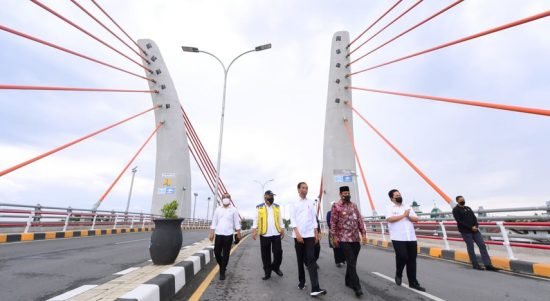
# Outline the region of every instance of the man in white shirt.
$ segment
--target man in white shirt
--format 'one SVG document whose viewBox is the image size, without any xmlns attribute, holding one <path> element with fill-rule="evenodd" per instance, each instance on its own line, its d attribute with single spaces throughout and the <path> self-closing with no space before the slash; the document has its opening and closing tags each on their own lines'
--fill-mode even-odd
<svg viewBox="0 0 550 301">
<path fill-rule="evenodd" d="M 297 186 L 299 195 L 299 199 L 291 204 L 290 213 L 291 222 L 290 226 L 293 230 L 292 235 L 295 240 L 295 248 L 297 259 L 299 278 L 298 288 L 301 290 L 305 288 L 305 281 L 304 260 L 309 273 L 312 288 L 310 296 L 326 295 L 327 291 L 320 288 L 318 280 L 317 265 L 315 261 L 315 244 L 319 241 L 320 236 L 317 230 L 318 226 L 317 221 L 315 206 L 313 201 L 307 198 L 308 187 L 305 182 L 300 182 Z"/>
<path fill-rule="evenodd" d="M 402 204 L 403 200 L 399 191 L 395 189 L 391 189 L 388 194 L 392 203 L 387 209 L 386 218 L 392 242 L 396 256 L 396 268 L 395 283 L 400 287 L 402 280 L 402 275 L 404 267 L 406 266 L 407 276 L 409 283 L 409 287 L 420 291 L 424 292 L 425 288 L 421 287 L 417 280 L 416 275 L 417 240 L 413 223 L 419 220 L 413 209 L 412 211 L 410 206 Z"/>
<path fill-rule="evenodd" d="M 210 228 L 209 240 L 213 242 L 215 234 L 215 241 L 214 252 L 216 260 L 220 268 L 220 273 L 219 280 L 225 280 L 225 275 L 226 269 L 229 259 L 230 251 L 233 240 L 233 235 L 236 229 L 237 233 L 237 239 L 241 240 L 241 233 L 240 231 L 241 227 L 240 218 L 237 209 L 231 205 L 231 196 L 228 194 L 224 194 L 222 198 L 222 206 L 216 208 Z"/>
<path fill-rule="evenodd" d="M 280 268 L 283 253 L 281 245 L 281 240 L 284 236 L 283 221 L 279 205 L 274 203 L 274 198 L 275 194 L 270 190 L 267 190 L 264 194 L 264 202 L 256 206 L 257 213 L 254 217 L 252 229 L 253 229 L 252 237 L 255 241 L 258 233 L 260 237 L 261 255 L 265 276 L 261 279 L 265 280 L 270 279 L 272 270 L 273 271 L 282 278 L 283 274 Z M 271 260 L 271 251 L 273 254 L 273 263 Z"/>
</svg>

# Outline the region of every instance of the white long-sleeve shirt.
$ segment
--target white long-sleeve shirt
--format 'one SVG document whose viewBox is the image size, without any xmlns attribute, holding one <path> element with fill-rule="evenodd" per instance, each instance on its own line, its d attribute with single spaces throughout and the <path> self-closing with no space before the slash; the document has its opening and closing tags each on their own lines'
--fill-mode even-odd
<svg viewBox="0 0 550 301">
<path fill-rule="evenodd" d="M 315 232 L 317 228 L 317 219 L 316 214 L 315 205 L 314 201 L 309 199 L 306 197 L 305 199 L 299 198 L 295 201 L 291 203 L 290 210 L 290 217 L 291 221 L 290 226 L 292 228 L 297 228 L 300 235 L 304 238 L 315 237 Z M 295 232 L 293 230 L 292 237 L 296 238 Z"/>
<path fill-rule="evenodd" d="M 270 205 L 264 204 L 267 209 L 267 232 L 263 235 L 261 236 L 267 237 L 279 235 L 281 234 L 277 231 L 275 224 L 275 220 L 273 208 L 273 205 L 269 206 Z M 252 229 L 257 229 L 258 225 L 257 223 L 258 221 L 258 216 L 257 212 L 254 216 Z M 281 228 L 285 226 L 284 225 L 282 218 L 282 214 L 280 212 L 279 217 L 279 224 Z"/>
<path fill-rule="evenodd" d="M 214 230 L 216 235 L 233 235 L 236 230 L 240 230 L 241 228 L 240 220 L 238 212 L 236 208 L 230 205 L 227 208 L 222 206 L 216 208 L 212 221 L 210 228 Z"/>
</svg>

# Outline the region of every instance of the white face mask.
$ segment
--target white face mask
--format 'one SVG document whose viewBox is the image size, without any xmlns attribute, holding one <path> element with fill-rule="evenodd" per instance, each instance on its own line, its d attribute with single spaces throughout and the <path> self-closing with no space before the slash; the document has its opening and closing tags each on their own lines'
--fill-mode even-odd
<svg viewBox="0 0 550 301">
<path fill-rule="evenodd" d="M 223 198 L 222 201 L 223 205 L 226 206 L 230 204 L 230 199 L 228 198 Z"/>
</svg>

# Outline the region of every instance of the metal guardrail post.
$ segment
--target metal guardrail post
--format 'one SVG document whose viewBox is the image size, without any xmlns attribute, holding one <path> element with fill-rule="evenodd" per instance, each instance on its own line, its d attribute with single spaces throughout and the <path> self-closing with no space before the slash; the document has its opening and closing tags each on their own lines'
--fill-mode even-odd
<svg viewBox="0 0 550 301">
<path fill-rule="evenodd" d="M 508 255 L 509 259 L 513 260 L 517 259 L 514 256 L 513 251 L 510 245 L 510 241 L 509 240 L 507 231 L 505 227 L 504 226 L 503 221 L 498 221 L 496 223 L 500 229 L 503 240 L 503 244 L 506 248 Z"/>
<path fill-rule="evenodd" d="M 383 222 L 380 222 L 381 230 L 382 237 L 383 241 L 386 241 L 385 231 Z"/>
<path fill-rule="evenodd" d="M 133 228 L 135 216 L 132 216 L 132 218 L 130 228 Z"/>
<path fill-rule="evenodd" d="M 117 224 L 118 220 L 118 214 L 115 214 L 114 221 L 114 225 L 112 229 L 116 229 Z"/>
<path fill-rule="evenodd" d="M 98 213 L 95 213 L 93 219 L 92 225 L 90 229 L 90 230 L 94 230 L 96 222 L 97 214 Z"/>
<path fill-rule="evenodd" d="M 35 211 L 33 210 L 31 211 L 30 211 L 27 221 L 26 227 L 25 228 L 24 233 L 28 233 L 29 228 L 31 227 L 32 223 L 35 213 Z"/>
<path fill-rule="evenodd" d="M 445 245 L 445 250 L 450 250 L 449 242 L 448 242 L 446 230 L 443 222 L 441 221 L 440 220 L 439 224 L 441 227 L 442 232 L 443 236 L 443 238 Z"/>
<path fill-rule="evenodd" d="M 70 210 L 69 212 L 68 210 L 66 220 L 62 231 L 64 231 L 62 232 L 66 231 L 68 226 L 71 214 Z"/>
<path fill-rule="evenodd" d="M 143 218 L 142 227 L 143 230 L 145 228 L 145 224 L 146 220 L 147 219 Z"/>
</svg>

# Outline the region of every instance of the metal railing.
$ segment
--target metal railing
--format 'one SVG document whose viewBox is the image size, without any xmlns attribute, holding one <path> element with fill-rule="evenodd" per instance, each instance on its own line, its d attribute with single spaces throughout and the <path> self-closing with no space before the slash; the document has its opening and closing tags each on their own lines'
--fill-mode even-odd
<svg viewBox="0 0 550 301">
<path fill-rule="evenodd" d="M 496 209 L 473 211 L 478 214 L 479 228 L 480 232 L 483 236 L 486 244 L 504 246 L 508 254 L 509 259 L 516 259 L 512 247 L 537 249 L 544 250 L 550 250 L 550 210 L 550 206 L 542 206 L 540 207 L 531 207 Z M 414 224 L 418 238 L 438 240 L 443 241 L 445 250 L 450 250 L 449 241 L 463 241 L 451 212 L 439 212 L 437 213 L 423 213 L 417 214 L 420 220 Z M 381 235 L 383 241 L 388 240 L 388 226 L 384 216 L 371 216 L 364 218 L 365 225 L 367 233 L 369 233 Z M 537 212 L 537 215 L 492 215 L 490 216 L 486 214 L 528 212 Z M 544 211 L 539 214 L 538 211 Z"/>
</svg>

